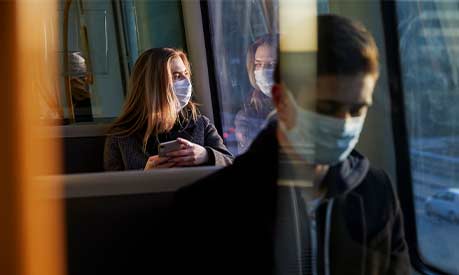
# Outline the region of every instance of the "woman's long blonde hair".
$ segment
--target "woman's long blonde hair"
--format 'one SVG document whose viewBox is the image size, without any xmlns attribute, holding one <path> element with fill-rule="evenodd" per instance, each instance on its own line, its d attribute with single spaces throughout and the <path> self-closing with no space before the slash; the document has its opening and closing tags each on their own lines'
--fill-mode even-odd
<svg viewBox="0 0 459 275">
<path fill-rule="evenodd" d="M 135 134 L 143 135 L 143 151 L 146 152 L 147 142 L 151 135 L 157 135 L 170 131 L 178 121 L 183 121 L 191 119 L 195 120 L 198 115 L 196 104 L 191 101 L 179 112 L 180 105 L 176 96 L 173 90 L 173 79 L 171 69 L 171 61 L 176 58 L 180 58 L 183 62 L 191 77 L 190 65 L 187 57 L 185 53 L 179 50 L 170 48 L 153 48 L 146 51 L 140 55 L 135 64 L 129 80 L 127 97 L 121 114 L 108 131 L 108 135 L 121 136 L 129 136 Z"/>
</svg>

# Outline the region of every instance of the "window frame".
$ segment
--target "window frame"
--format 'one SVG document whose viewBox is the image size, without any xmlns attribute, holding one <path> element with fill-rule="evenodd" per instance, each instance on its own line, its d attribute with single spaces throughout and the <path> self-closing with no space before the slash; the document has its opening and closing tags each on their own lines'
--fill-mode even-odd
<svg viewBox="0 0 459 275">
<path fill-rule="evenodd" d="M 209 6 L 209 0 L 199 0 L 199 4 L 201 11 L 204 39 L 208 72 L 208 79 L 210 90 L 210 96 L 212 105 L 213 119 L 215 128 L 216 127 L 217 131 L 221 137 L 224 137 L 223 118 L 222 109 L 223 111 L 220 95 L 218 79 L 216 71 L 216 66 L 213 43 L 212 39 L 211 16 L 211 12 Z M 270 29 L 270 22 L 264 22 L 266 28 Z M 223 138 L 225 145 L 227 145 L 226 139 Z M 264 16 L 266 16 L 266 10 L 263 11 Z M 236 151 L 235 156 L 240 155 Z M 244 67 L 245 65 L 245 59 L 244 61 Z"/>
<path fill-rule="evenodd" d="M 394 145 L 397 156 L 395 165 L 396 167 L 397 183 L 404 183 L 396 185 L 404 218 L 405 235 L 409 250 L 409 254 L 412 266 L 418 273 L 429 275 L 447 275 L 449 274 L 437 267 L 424 262 L 419 249 L 415 211 L 414 196 L 409 145 L 409 138 L 406 122 L 403 85 L 401 70 L 398 23 L 397 14 L 397 0 L 380 0 L 383 23 L 387 68 L 391 106 L 391 114 Z"/>
<path fill-rule="evenodd" d="M 199 3 L 201 9 L 202 23 L 204 35 L 204 40 L 206 55 L 209 80 L 210 94 L 212 106 L 214 126 L 215 126 L 220 136 L 223 136 L 223 125 L 222 121 L 221 108 L 219 100 L 217 78 L 215 66 L 214 50 L 212 45 L 211 30 L 210 23 L 211 25 L 210 13 L 207 0 L 200 0 Z"/>
</svg>

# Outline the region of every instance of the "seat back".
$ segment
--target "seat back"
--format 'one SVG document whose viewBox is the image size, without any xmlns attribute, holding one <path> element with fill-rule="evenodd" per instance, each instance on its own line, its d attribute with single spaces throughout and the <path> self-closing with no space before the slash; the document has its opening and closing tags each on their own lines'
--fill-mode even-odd
<svg viewBox="0 0 459 275">
<path fill-rule="evenodd" d="M 68 262 L 68 271 L 69 275 L 96 274 L 146 274 L 163 273 L 165 258 L 165 251 L 170 245 L 172 228 L 170 216 L 174 193 L 178 188 L 190 184 L 203 177 L 217 170 L 217 166 L 188 168 L 167 169 L 149 172 L 137 171 L 83 174 L 76 175 L 50 176 L 44 178 L 52 177 L 53 182 L 59 181 L 64 183 L 64 191 L 66 222 Z"/>
</svg>

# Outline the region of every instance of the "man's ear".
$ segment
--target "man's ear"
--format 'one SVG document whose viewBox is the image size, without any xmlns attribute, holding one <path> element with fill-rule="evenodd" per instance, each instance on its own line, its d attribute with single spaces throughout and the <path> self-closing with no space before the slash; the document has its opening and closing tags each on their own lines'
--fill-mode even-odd
<svg viewBox="0 0 459 275">
<path fill-rule="evenodd" d="M 283 98 L 282 100 L 283 94 L 283 90 L 282 85 L 278 84 L 274 84 L 272 88 L 272 95 L 273 103 L 276 109 L 279 110 L 282 104 Z"/>
</svg>

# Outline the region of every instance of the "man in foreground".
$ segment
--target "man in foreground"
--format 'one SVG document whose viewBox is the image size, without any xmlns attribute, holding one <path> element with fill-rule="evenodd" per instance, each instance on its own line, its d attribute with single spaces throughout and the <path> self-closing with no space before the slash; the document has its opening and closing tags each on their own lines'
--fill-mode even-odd
<svg viewBox="0 0 459 275">
<path fill-rule="evenodd" d="M 318 21 L 317 81 L 313 90 L 294 90 L 282 81 L 282 75 L 278 64 L 272 91 L 272 98 L 277 111 L 266 128 L 261 132 L 247 152 L 235 159 L 234 164 L 192 185 L 179 190 L 176 195 L 176 236 L 178 243 L 174 247 L 180 271 L 207 274 L 410 274 L 410 267 L 404 234 L 402 216 L 398 201 L 388 176 L 382 171 L 371 167 L 368 160 L 354 149 L 360 135 L 378 76 L 378 52 L 373 37 L 362 25 L 345 18 L 333 15 L 320 15 Z"/>
</svg>

